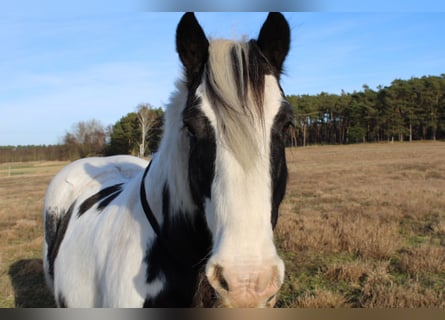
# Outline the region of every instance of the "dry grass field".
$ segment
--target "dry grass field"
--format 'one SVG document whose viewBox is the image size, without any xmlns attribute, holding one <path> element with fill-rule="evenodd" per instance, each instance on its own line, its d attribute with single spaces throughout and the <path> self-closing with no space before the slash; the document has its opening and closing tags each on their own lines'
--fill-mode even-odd
<svg viewBox="0 0 445 320">
<path fill-rule="evenodd" d="M 445 307 L 445 143 L 424 143 L 376 144 L 312 147 L 289 150 L 288 162 L 290 177 L 287 196 L 281 210 L 281 216 L 276 234 L 287 266 L 287 279 L 281 295 L 280 306 L 285 307 L 419 307 L 426 306 Z"/>
<path fill-rule="evenodd" d="M 281 207 L 281 215 L 276 231 L 277 244 L 287 267 L 286 279 L 278 301 L 278 307 L 434 307 L 445 307 L 445 142 L 374 144 L 296 148 L 288 150 L 288 162 L 290 177 L 287 195 Z M 0 164 L 0 307 L 49 307 L 55 304 L 45 287 L 42 272 L 41 249 L 43 238 L 41 209 L 45 190 L 51 178 L 65 163 Z"/>
<path fill-rule="evenodd" d="M 46 289 L 43 278 L 41 257 L 43 236 L 42 215 L 42 209 L 45 191 L 51 178 L 67 163 L 60 162 L 37 162 L 35 163 L 24 163 L 0 164 L 0 307 L 49 307 L 54 305 L 51 295 Z"/>
</svg>

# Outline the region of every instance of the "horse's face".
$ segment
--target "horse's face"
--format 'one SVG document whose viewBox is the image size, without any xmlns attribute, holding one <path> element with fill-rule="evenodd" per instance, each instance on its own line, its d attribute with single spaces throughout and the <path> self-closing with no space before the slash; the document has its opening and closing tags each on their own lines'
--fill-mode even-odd
<svg viewBox="0 0 445 320">
<path fill-rule="evenodd" d="M 284 59 L 289 49 L 289 26 L 281 14 L 271 14 L 264 24 L 256 41 L 241 43 L 223 40 L 216 40 L 209 43 L 193 14 L 185 14 L 178 26 L 177 35 L 177 49 L 186 71 L 188 91 L 187 103 L 182 113 L 182 134 L 188 144 L 189 161 L 188 165 L 190 190 L 193 200 L 203 211 L 213 239 L 213 250 L 206 266 L 206 275 L 209 282 L 218 294 L 220 304 L 226 306 L 252 307 L 273 306 L 276 294 L 284 280 L 284 264 L 277 254 L 273 241 L 273 229 L 277 220 L 279 205 L 284 196 L 287 174 L 284 146 L 284 133 L 293 119 L 292 109 L 286 101 L 279 84 L 279 77 Z"/>
</svg>

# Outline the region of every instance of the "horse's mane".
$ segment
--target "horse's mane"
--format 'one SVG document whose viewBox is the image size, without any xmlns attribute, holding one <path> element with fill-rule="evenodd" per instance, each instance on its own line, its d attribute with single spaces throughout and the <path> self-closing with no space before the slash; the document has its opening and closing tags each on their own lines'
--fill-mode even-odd
<svg viewBox="0 0 445 320">
<path fill-rule="evenodd" d="M 229 148 L 245 170 L 252 167 L 252 161 L 258 157 L 252 156 L 261 152 L 257 137 L 258 134 L 264 134 L 264 103 L 265 75 L 271 73 L 269 65 L 257 46 L 254 40 L 237 42 L 229 40 L 219 39 L 210 41 L 209 50 L 209 58 L 204 71 L 204 91 L 216 115 L 218 129 L 227 148 Z"/>
</svg>

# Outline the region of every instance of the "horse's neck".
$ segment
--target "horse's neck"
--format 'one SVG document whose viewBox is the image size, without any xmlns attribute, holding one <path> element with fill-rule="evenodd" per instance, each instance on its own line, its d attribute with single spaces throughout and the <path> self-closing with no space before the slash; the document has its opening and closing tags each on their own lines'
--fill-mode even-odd
<svg viewBox="0 0 445 320">
<path fill-rule="evenodd" d="M 171 154 L 166 158 L 161 154 L 156 154 L 153 159 L 145 183 L 149 205 L 160 225 L 160 241 L 164 243 L 168 248 L 168 255 L 176 256 L 185 265 L 192 267 L 195 271 L 200 268 L 209 252 L 211 248 L 211 237 L 207 227 L 204 214 L 200 208 L 194 204 L 190 192 L 188 180 L 188 170 L 184 167 L 184 163 L 175 159 Z"/>
<path fill-rule="evenodd" d="M 164 134 L 158 151 L 153 158 L 149 173 L 145 182 L 147 198 L 153 212 L 167 237 L 172 237 L 171 233 L 176 233 L 172 242 L 183 243 L 186 247 L 195 246 L 197 252 L 202 253 L 200 247 L 207 249 L 209 240 L 207 227 L 204 216 L 199 207 L 194 202 L 190 191 L 188 166 L 189 156 L 188 143 L 180 129 L 183 125 L 181 105 L 183 106 L 187 97 L 185 88 L 178 88 L 179 90 L 172 100 L 166 111 L 165 118 Z M 198 234 L 196 240 L 189 236 L 194 231 Z M 197 241 L 202 244 L 196 245 Z"/>
<path fill-rule="evenodd" d="M 166 214 L 171 218 L 176 215 L 180 214 L 185 215 L 191 214 L 197 210 L 196 206 L 193 201 L 191 195 L 188 180 L 188 170 L 184 167 L 184 163 L 176 158 L 172 153 L 167 154 L 157 153 L 154 157 L 148 174 L 144 182 L 145 184 L 148 201 L 156 217 L 162 222 Z M 165 211 L 168 204 L 168 212 Z"/>
</svg>

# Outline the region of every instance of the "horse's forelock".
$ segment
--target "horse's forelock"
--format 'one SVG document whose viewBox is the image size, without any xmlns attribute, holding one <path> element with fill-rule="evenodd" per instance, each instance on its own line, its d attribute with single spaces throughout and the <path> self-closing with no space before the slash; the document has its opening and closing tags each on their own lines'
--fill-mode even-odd
<svg viewBox="0 0 445 320">
<path fill-rule="evenodd" d="M 232 152 L 244 168 L 249 168 L 253 159 L 252 155 L 259 154 L 258 134 L 264 134 L 264 102 L 265 74 L 271 74 L 270 67 L 253 41 L 247 42 L 239 42 L 218 39 L 210 41 L 209 56 L 204 72 L 203 82 L 204 86 L 204 92 L 216 116 L 218 131 L 225 144 Z"/>
</svg>

